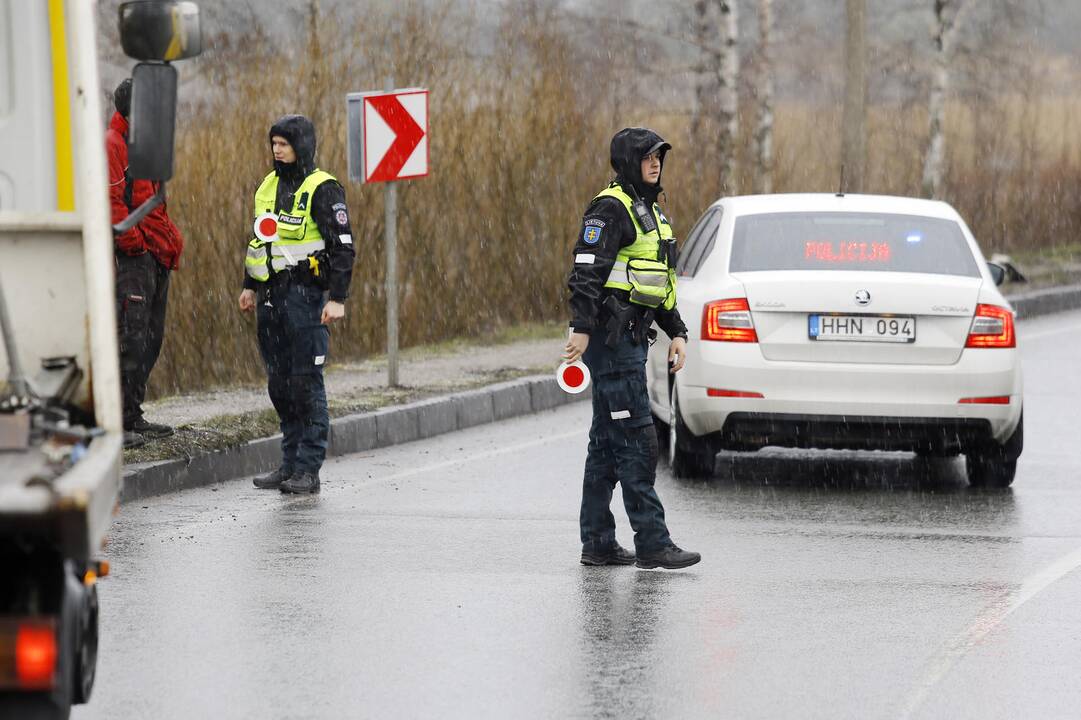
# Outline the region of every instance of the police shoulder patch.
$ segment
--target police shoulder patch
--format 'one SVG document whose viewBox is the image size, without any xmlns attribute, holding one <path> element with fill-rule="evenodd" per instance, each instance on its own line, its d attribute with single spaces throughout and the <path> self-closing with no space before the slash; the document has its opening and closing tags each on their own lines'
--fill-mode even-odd
<svg viewBox="0 0 1081 720">
<path fill-rule="evenodd" d="M 335 215 L 335 219 L 338 224 L 343 226 L 348 223 L 348 215 L 346 210 L 342 209 L 336 211 Z"/>
<path fill-rule="evenodd" d="M 587 245 L 595 245 L 600 241 L 603 227 L 588 224 L 583 228 L 582 241 Z"/>
</svg>

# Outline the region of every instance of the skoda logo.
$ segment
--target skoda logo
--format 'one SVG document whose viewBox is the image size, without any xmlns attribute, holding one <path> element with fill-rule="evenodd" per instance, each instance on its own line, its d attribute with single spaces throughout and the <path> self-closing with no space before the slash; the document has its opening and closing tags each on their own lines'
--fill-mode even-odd
<svg viewBox="0 0 1081 720">
<path fill-rule="evenodd" d="M 869 305 L 871 301 L 871 296 L 868 290 L 859 290 L 855 295 L 855 300 L 858 305 L 863 306 Z"/>
</svg>

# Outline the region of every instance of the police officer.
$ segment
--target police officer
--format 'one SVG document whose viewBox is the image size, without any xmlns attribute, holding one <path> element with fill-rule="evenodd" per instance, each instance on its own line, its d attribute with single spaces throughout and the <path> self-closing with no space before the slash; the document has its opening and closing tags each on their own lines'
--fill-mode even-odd
<svg viewBox="0 0 1081 720">
<path fill-rule="evenodd" d="M 280 419 L 282 456 L 281 466 L 271 474 L 254 479 L 255 488 L 280 490 L 285 493 L 317 493 L 320 488 L 319 472 L 325 457 L 329 431 L 329 418 L 323 376 L 329 348 L 329 324 L 344 317 L 354 258 L 354 249 L 344 190 L 334 177 L 315 166 L 316 134 L 311 120 L 298 114 L 281 117 L 268 132 L 275 166 L 255 192 L 254 216 L 270 212 L 277 216 L 277 237 L 268 243 L 255 236 L 248 245 L 244 286 L 238 304 L 244 313 L 256 309 L 259 347 L 268 377 L 268 393 Z"/>
<path fill-rule="evenodd" d="M 658 446 L 646 389 L 645 362 L 654 320 L 671 339 L 669 362 L 673 374 L 683 368 L 687 331 L 675 306 L 674 241 L 671 225 L 657 204 L 664 157 L 671 146 L 652 130 L 631 127 L 618 132 L 611 141 L 611 164 L 617 177 L 588 205 L 574 250 L 574 265 L 568 281 L 572 314 L 571 329 L 563 358 L 569 362 L 582 358 L 593 377 L 593 417 L 586 460 L 580 520 L 583 565 L 636 565 L 642 568 L 684 568 L 700 561 L 700 554 L 682 550 L 672 542 L 665 521 L 664 510 L 654 488 Z M 624 503 L 632 528 L 637 556 L 616 543 L 614 518 L 609 508 L 616 482 L 621 484 Z"/>
</svg>

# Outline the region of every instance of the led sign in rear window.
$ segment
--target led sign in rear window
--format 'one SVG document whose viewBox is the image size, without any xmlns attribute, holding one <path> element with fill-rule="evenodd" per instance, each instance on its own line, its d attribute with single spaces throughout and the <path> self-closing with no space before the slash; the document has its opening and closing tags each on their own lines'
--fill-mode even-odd
<svg viewBox="0 0 1081 720">
<path fill-rule="evenodd" d="M 736 221 L 730 265 L 730 272 L 782 270 L 857 270 L 925 273 L 979 277 L 978 268 L 959 225 L 952 220 L 906 215 L 859 213 L 776 213 L 741 217 Z"/>
</svg>

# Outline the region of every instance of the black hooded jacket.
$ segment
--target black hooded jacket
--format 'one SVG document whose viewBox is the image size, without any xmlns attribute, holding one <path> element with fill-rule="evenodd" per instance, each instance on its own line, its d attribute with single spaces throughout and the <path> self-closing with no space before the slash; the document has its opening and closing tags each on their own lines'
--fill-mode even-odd
<svg viewBox="0 0 1081 720">
<path fill-rule="evenodd" d="M 614 294 L 626 302 L 628 292 L 604 287 L 619 250 L 634 243 L 637 236 L 636 227 L 624 205 L 617 198 L 605 197 L 592 202 L 586 210 L 574 249 L 575 263 L 568 279 L 572 317 L 570 325 L 577 332 L 588 334 L 604 334 L 607 316 L 601 305 L 608 294 Z M 660 177 L 655 185 L 647 185 L 641 178 L 641 161 L 647 154 L 660 150 L 662 176 L 665 155 L 671 146 L 654 132 L 643 128 L 627 128 L 616 134 L 611 141 L 611 164 L 616 174 L 615 181 L 633 198 L 641 198 L 651 207 L 662 190 Z M 676 308 L 669 310 L 659 307 L 652 311 L 659 326 L 671 338 L 687 335 L 687 330 Z"/>
<path fill-rule="evenodd" d="M 355 254 L 344 189 L 338 182 L 329 180 L 316 187 L 311 202 L 311 215 L 326 245 L 325 267 L 330 300 L 344 302 L 348 295 Z M 306 177 L 315 170 L 316 135 L 312 121 L 301 115 L 286 115 L 276 121 L 269 131 L 269 138 L 280 136 L 288 141 L 296 154 L 296 162 L 289 163 L 274 162 L 274 169 L 279 178 L 276 201 L 275 212 L 293 208 L 294 194 Z M 244 288 L 257 289 L 261 283 L 245 274 Z"/>
</svg>

